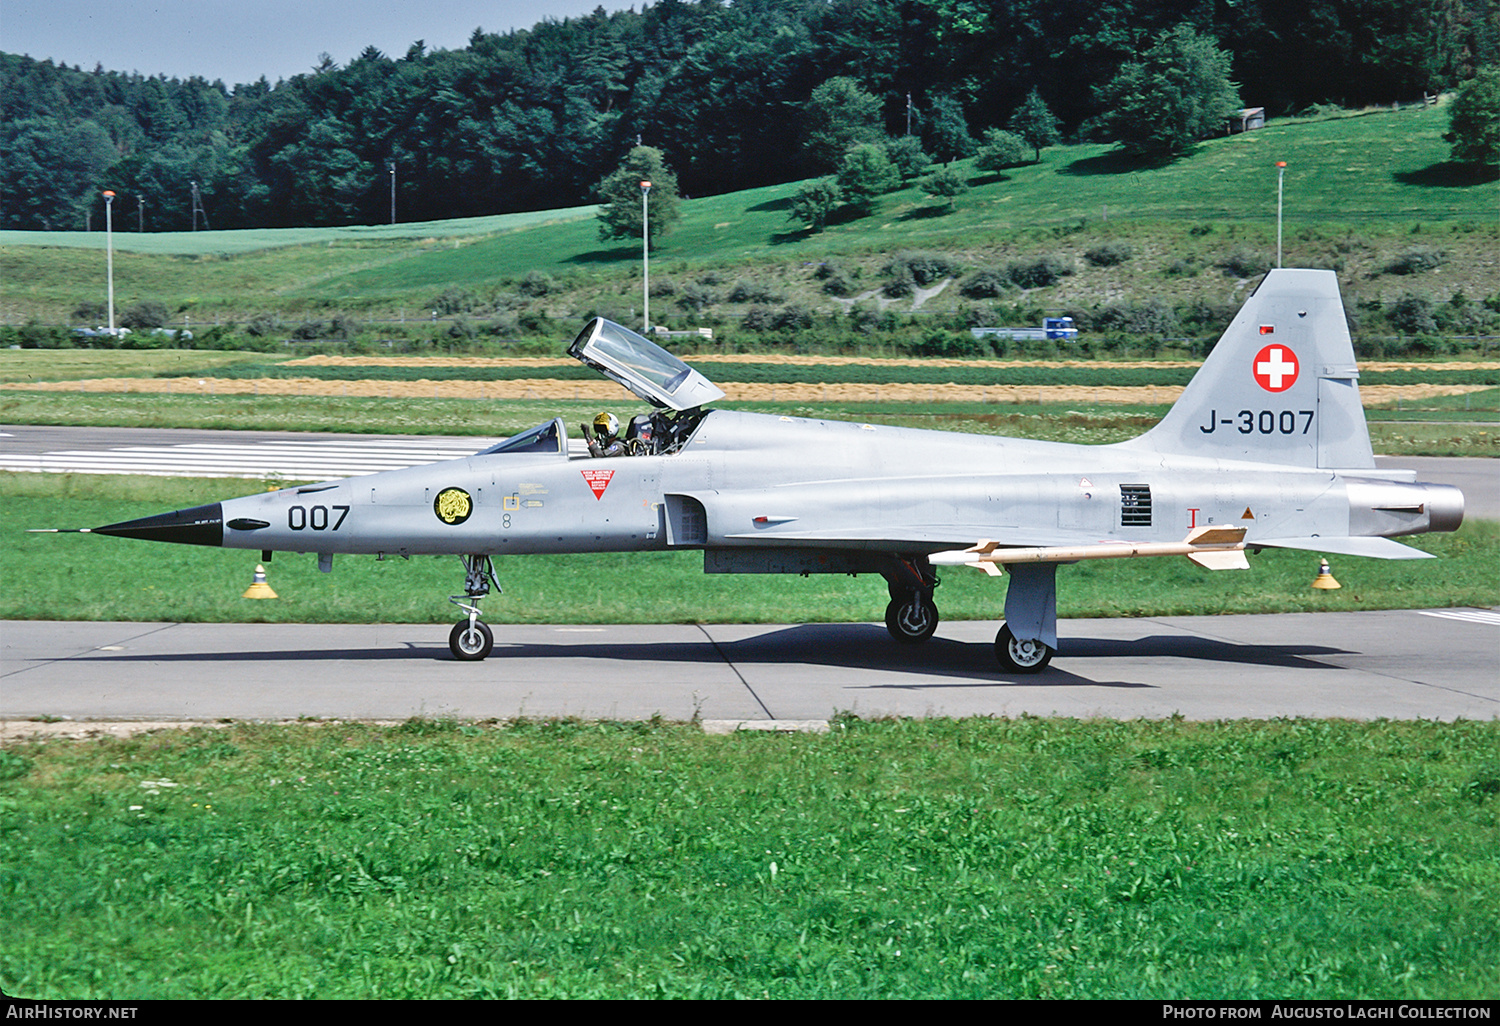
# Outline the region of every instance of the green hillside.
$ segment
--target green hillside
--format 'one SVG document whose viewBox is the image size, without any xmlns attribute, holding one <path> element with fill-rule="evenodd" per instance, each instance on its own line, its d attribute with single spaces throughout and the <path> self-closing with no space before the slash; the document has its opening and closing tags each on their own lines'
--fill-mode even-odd
<svg viewBox="0 0 1500 1026">
<path fill-rule="evenodd" d="M 1259 132 L 1207 141 L 1187 158 L 1159 167 L 1137 166 L 1102 144 L 1044 150 L 1041 163 L 986 176 L 959 162 L 972 187 L 951 209 L 936 206 L 914 185 L 880 199 L 874 214 L 811 233 L 787 218 L 796 183 L 685 201 L 683 220 L 654 253 L 652 271 L 662 293 L 657 320 L 689 321 L 740 316 L 748 303 L 731 298 L 731 286 L 744 275 L 765 283 L 773 302 L 801 302 L 817 312 L 842 310 L 808 271 L 826 260 L 841 261 L 853 295 L 878 287 L 886 255 L 909 249 L 940 250 L 967 271 L 1027 255 L 1058 254 L 1076 269 L 1056 286 L 1028 292 L 1027 301 L 1052 306 L 1160 297 L 1169 303 L 1238 301 L 1245 280 L 1275 259 L 1276 160 L 1287 160 L 1285 264 L 1339 268 L 1352 302 L 1389 300 L 1418 286 L 1441 302 L 1459 290 L 1474 300 L 1500 293 L 1500 184 L 1465 177 L 1447 163 L 1447 113 L 1441 106 L 1275 121 Z M 477 219 L 363 228 L 115 235 L 117 305 L 154 300 L 197 325 L 273 311 L 292 318 L 311 311 L 419 320 L 434 310 L 483 317 L 495 311 L 563 318 L 639 304 L 640 247 L 599 241 L 591 207 Z M 0 278 L 5 281 L 4 321 L 67 322 L 80 302 L 103 298 L 102 233 L 0 232 Z M 1102 240 L 1121 242 L 1131 257 L 1112 267 L 1093 267 L 1084 255 Z M 1438 265 L 1417 276 L 1388 270 L 1416 246 Z M 708 304 L 689 309 L 673 295 L 688 282 L 707 281 Z M 517 283 L 534 271 L 551 277 L 538 294 L 518 295 Z M 922 309 L 950 309 L 959 301 L 954 287 Z"/>
<path fill-rule="evenodd" d="M 452 220 L 324 228 L 277 228 L 218 231 L 138 233 L 129 230 L 129 219 L 124 217 L 114 240 L 116 251 L 175 256 L 220 256 L 301 245 L 463 237 L 500 233 L 552 222 L 591 217 L 596 207 L 587 206 Z M 102 250 L 105 246 L 103 232 L 0 230 L 0 246 L 21 245 L 41 245 Z"/>
</svg>

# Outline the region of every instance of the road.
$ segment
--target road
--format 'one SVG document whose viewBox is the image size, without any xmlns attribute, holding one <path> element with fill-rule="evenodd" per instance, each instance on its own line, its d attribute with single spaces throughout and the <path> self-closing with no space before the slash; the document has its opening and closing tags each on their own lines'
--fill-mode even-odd
<svg viewBox="0 0 1500 1026">
<path fill-rule="evenodd" d="M 495 625 L 496 652 L 481 663 L 459 663 L 447 651 L 445 625 L 313 625 L 6 622 L 0 671 L 0 719 L 173 720 L 332 718 L 399 720 L 410 716 L 648 718 L 767 722 L 823 720 L 843 710 L 866 716 L 1046 716 L 1194 719 L 1304 717 L 1489 720 L 1500 714 L 1500 611 L 1433 610 L 1062 621 L 1062 649 L 1047 671 L 1032 677 L 1005 675 L 994 662 L 994 622 L 945 622 L 930 643 L 913 649 L 897 645 L 875 624 L 591 626 Z"/>
</svg>

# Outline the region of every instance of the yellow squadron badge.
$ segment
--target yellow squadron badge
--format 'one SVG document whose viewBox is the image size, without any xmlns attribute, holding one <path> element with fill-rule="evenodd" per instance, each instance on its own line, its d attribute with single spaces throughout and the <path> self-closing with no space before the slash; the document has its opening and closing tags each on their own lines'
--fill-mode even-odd
<svg viewBox="0 0 1500 1026">
<path fill-rule="evenodd" d="M 443 490 L 438 494 L 434 502 L 434 510 L 437 517 L 446 524 L 455 525 L 465 522 L 472 514 L 473 504 L 471 496 L 461 488 L 451 487 Z"/>
</svg>

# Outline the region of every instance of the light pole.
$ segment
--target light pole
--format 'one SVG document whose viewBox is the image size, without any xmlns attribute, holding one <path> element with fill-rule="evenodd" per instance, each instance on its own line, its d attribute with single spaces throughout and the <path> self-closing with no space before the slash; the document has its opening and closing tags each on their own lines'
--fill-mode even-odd
<svg viewBox="0 0 1500 1026">
<path fill-rule="evenodd" d="M 115 335 L 115 311 L 113 277 L 112 242 L 112 202 L 115 196 L 115 191 L 107 190 L 102 193 L 106 203 L 106 239 L 107 261 L 107 290 L 108 324 L 109 334 L 112 339 Z"/>
<path fill-rule="evenodd" d="M 390 184 L 390 222 L 393 226 L 396 222 L 396 163 L 393 159 L 388 162 L 388 168 Z"/>
<path fill-rule="evenodd" d="M 1282 224 L 1283 202 L 1283 187 L 1285 170 L 1287 166 L 1286 161 L 1279 161 L 1276 165 L 1278 169 L 1278 211 L 1277 226 L 1278 230 L 1277 257 L 1277 268 L 1282 267 Z"/>
<path fill-rule="evenodd" d="M 651 186 L 651 182 L 643 179 L 640 183 L 642 198 L 643 265 L 643 294 L 644 332 L 649 335 L 651 328 L 651 323 L 649 313 L 649 241 L 648 218 L 648 203 L 647 199 Z"/>
</svg>

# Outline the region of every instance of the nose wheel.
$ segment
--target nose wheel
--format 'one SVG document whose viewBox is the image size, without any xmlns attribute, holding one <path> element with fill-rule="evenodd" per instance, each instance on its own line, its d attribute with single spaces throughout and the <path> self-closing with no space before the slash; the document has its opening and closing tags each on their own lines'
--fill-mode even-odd
<svg viewBox="0 0 1500 1026">
<path fill-rule="evenodd" d="M 893 598 L 886 608 L 885 621 L 889 633 L 895 640 L 904 644 L 918 644 L 925 641 L 934 633 L 939 621 L 938 611 L 929 594 L 918 592 L 909 592 Z"/>
<path fill-rule="evenodd" d="M 456 624 L 450 634 L 449 641 L 450 648 L 455 657 L 462 661 L 481 661 L 489 655 L 493 647 L 493 637 L 491 629 L 485 624 L 477 620 L 473 622 L 461 621 Z"/>
<path fill-rule="evenodd" d="M 450 633 L 449 642 L 451 652 L 459 661 L 479 661 L 487 657 L 493 649 L 493 637 L 491 629 L 479 619 L 481 611 L 478 604 L 492 589 L 498 594 L 502 590 L 495 577 L 491 557 L 482 555 L 462 555 L 466 575 L 464 595 L 449 597 L 451 601 L 468 615 L 458 622 Z"/>
</svg>

